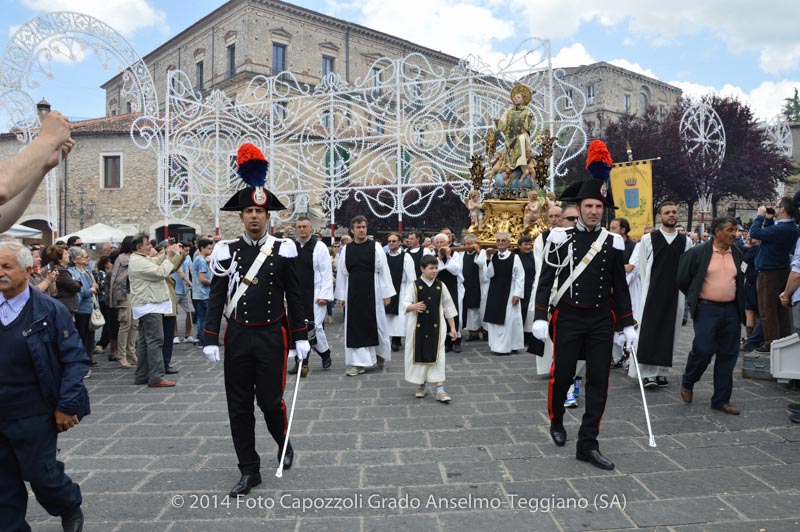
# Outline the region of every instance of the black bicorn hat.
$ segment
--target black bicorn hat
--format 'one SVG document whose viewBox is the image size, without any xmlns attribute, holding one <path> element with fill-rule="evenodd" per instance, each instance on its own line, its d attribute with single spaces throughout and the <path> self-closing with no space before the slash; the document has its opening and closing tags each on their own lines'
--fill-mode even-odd
<svg viewBox="0 0 800 532">
<path fill-rule="evenodd" d="M 580 182 L 573 183 L 563 191 L 559 199 L 563 202 L 572 202 L 577 203 L 584 199 L 595 199 L 601 201 L 606 208 L 614 209 L 618 208 L 613 203 L 610 193 L 608 182 L 593 178 Z"/>
<path fill-rule="evenodd" d="M 237 155 L 237 171 L 240 177 L 248 186 L 234 193 L 220 210 L 225 211 L 241 211 L 249 207 L 261 207 L 268 211 L 278 211 L 286 208 L 273 193 L 266 189 L 266 174 L 270 165 L 261 151 L 254 144 L 246 143 L 239 147 Z"/>
</svg>

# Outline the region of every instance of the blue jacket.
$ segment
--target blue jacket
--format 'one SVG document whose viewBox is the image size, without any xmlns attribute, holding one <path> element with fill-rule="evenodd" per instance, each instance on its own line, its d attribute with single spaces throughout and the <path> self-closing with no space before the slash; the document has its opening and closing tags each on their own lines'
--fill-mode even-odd
<svg viewBox="0 0 800 532">
<path fill-rule="evenodd" d="M 67 268 L 75 280 L 81 283 L 81 289 L 78 294 L 78 303 L 76 313 L 85 314 L 91 314 L 93 307 L 93 295 L 92 288 L 94 280 L 90 272 L 86 270 L 82 273 L 73 266 Z"/>
<path fill-rule="evenodd" d="M 45 402 L 53 411 L 58 410 L 69 415 L 77 415 L 79 419 L 90 413 L 89 397 L 83 379 L 89 370 L 90 361 L 67 308 L 61 303 L 47 296 L 35 289 L 31 289 L 32 319 L 30 326 L 22 333 L 26 338 L 42 396 Z"/>
<path fill-rule="evenodd" d="M 758 272 L 789 268 L 798 237 L 798 226 L 791 220 L 777 224 L 771 219 L 766 219 L 762 214 L 753 219 L 749 232 L 751 237 L 762 242 L 756 255 L 755 263 Z"/>
</svg>

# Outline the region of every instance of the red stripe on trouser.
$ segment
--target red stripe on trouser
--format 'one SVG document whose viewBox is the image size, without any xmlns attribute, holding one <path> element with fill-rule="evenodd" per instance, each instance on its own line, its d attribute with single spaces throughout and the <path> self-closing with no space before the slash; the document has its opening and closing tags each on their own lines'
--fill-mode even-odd
<svg viewBox="0 0 800 532">
<path fill-rule="evenodd" d="M 554 310 L 550 324 L 552 331 L 552 358 L 549 383 L 548 384 L 548 409 L 549 417 L 551 421 L 554 419 L 553 407 L 552 403 L 555 367 L 556 359 L 556 327 L 559 311 L 560 310 Z"/>
<path fill-rule="evenodd" d="M 281 392 L 285 391 L 287 368 L 287 361 L 289 349 L 289 345 L 286 326 L 282 325 L 281 329 L 283 340 L 283 351 L 282 356 L 283 360 L 282 365 L 282 375 Z M 283 414 L 284 424 L 283 434 L 286 435 L 288 424 L 286 405 L 282 395 L 281 396 L 281 410 Z M 300 377 L 299 371 L 296 378 Z"/>
</svg>

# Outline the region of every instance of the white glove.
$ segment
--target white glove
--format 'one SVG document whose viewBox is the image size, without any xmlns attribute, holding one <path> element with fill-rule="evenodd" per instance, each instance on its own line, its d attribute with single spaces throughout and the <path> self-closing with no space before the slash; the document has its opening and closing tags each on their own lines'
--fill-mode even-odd
<svg viewBox="0 0 800 532">
<path fill-rule="evenodd" d="M 296 358 L 301 361 L 306 360 L 311 348 L 310 343 L 306 340 L 297 340 L 296 343 L 296 349 L 289 350 L 288 357 L 291 358 Z"/>
<path fill-rule="evenodd" d="M 623 329 L 622 333 L 625 339 L 625 347 L 630 348 L 628 349 L 634 348 L 638 341 L 638 334 L 635 330 L 633 326 L 628 326 Z"/>
<path fill-rule="evenodd" d="M 220 361 L 219 352 L 219 346 L 213 345 L 208 345 L 203 348 L 203 352 L 210 362 L 214 363 L 218 363 Z"/>
<path fill-rule="evenodd" d="M 534 337 L 541 341 L 545 341 L 547 337 L 548 333 L 548 322 L 545 320 L 536 320 L 532 325 L 532 333 Z"/>
<path fill-rule="evenodd" d="M 616 346 L 623 347 L 625 344 L 625 338 L 624 334 L 620 331 L 614 333 L 614 337 L 613 341 Z"/>
</svg>

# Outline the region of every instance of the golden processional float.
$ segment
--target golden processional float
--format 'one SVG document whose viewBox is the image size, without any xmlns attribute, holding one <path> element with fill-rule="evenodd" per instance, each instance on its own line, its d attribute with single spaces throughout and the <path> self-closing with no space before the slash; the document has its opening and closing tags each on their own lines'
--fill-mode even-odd
<svg viewBox="0 0 800 532">
<path fill-rule="evenodd" d="M 495 244 L 495 237 L 498 232 L 508 232 L 514 244 L 521 236 L 529 236 L 533 239 L 548 228 L 547 212 L 551 206 L 557 205 L 554 192 L 545 190 L 549 175 L 549 160 L 553 153 L 553 145 L 556 140 L 547 128 L 531 142 L 530 136 L 533 128 L 533 121 L 527 106 L 531 99 L 531 90 L 526 86 L 518 83 L 511 91 L 512 107 L 495 120 L 498 129 L 488 129 L 485 139 L 486 155 L 473 155 L 470 160 L 471 164 L 470 171 L 473 188 L 464 200 L 470 213 L 471 223 L 468 232 L 477 236 L 480 246 L 490 246 Z M 503 135 L 504 151 L 497 151 L 497 132 Z M 487 169 L 484 160 L 490 162 Z"/>
</svg>

